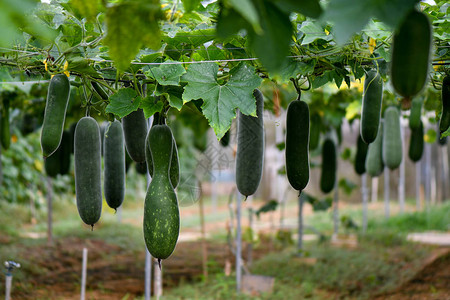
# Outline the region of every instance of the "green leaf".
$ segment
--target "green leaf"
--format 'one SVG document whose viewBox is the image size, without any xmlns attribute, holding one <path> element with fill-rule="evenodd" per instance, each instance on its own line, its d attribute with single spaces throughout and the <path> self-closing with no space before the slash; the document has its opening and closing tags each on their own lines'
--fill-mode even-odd
<svg viewBox="0 0 450 300">
<path fill-rule="evenodd" d="M 141 47 L 145 45 L 151 48 L 158 48 L 160 44 L 160 37 L 159 20 L 161 16 L 159 0 L 150 0 L 148 1 L 141 0 L 137 1 L 130 1 L 117 3 L 109 7 L 106 12 L 106 20 L 107 34 L 103 42 L 109 47 L 109 54 L 113 60 L 117 68 L 121 71 L 125 70 L 138 53 Z"/>
<path fill-rule="evenodd" d="M 76 56 L 68 58 L 68 71 L 76 72 L 81 74 L 88 75 L 94 77 L 102 77 L 100 73 L 97 72 L 87 59 L 84 58 L 79 56 Z"/>
<path fill-rule="evenodd" d="M 345 178 L 343 178 L 339 180 L 338 186 L 343 190 L 345 194 L 350 195 L 354 189 L 356 189 L 358 186 L 356 184 L 349 180 Z"/>
<path fill-rule="evenodd" d="M 103 11 L 103 7 L 101 1 L 99 0 L 70 0 L 70 2 L 69 2 L 71 6 L 76 12 L 78 18 L 81 19 L 84 17 L 88 20 L 90 21 L 94 21 L 96 17 L 99 12 Z"/>
<path fill-rule="evenodd" d="M 201 0 L 182 0 L 183 5 L 186 13 L 191 12 L 191 11 L 196 9 L 201 2 Z"/>
<path fill-rule="evenodd" d="M 131 88 L 125 88 L 121 89 L 109 98 L 110 102 L 107 106 L 105 110 L 106 113 L 112 113 L 116 115 L 121 118 L 122 118 L 134 111 L 138 109 L 142 99 L 140 96 L 138 96 L 135 90 Z"/>
<path fill-rule="evenodd" d="M 279 8 L 288 13 L 293 12 L 298 12 L 306 16 L 313 18 L 317 18 L 322 14 L 322 9 L 320 5 L 319 0 L 301 0 L 303 1 L 295 0 L 274 0 L 275 3 Z"/>
<path fill-rule="evenodd" d="M 262 80 L 255 73 L 254 68 L 245 64 L 240 64 L 230 72 L 230 79 L 224 84 L 219 84 L 217 76 L 219 66 L 214 63 L 207 63 L 203 64 L 194 64 L 190 66 L 187 72 L 181 79 L 187 83 L 182 96 L 184 103 L 196 99 L 203 99 L 202 110 L 210 125 L 214 130 L 218 139 L 222 137 L 230 127 L 232 119 L 236 117 L 236 108 L 239 108 L 242 113 L 248 115 L 256 115 L 256 102 L 253 96 L 253 91 L 261 84 Z"/>
<path fill-rule="evenodd" d="M 281 11 L 273 4 L 269 2 L 258 3 L 258 11 L 260 15 L 260 22 L 263 34 L 258 34 L 253 31 L 249 32 L 249 44 L 254 52 L 258 57 L 263 65 L 270 71 L 277 71 L 286 59 L 286 57 L 289 53 L 289 48 L 293 30 L 289 15 Z"/>
<path fill-rule="evenodd" d="M 253 4 L 252 1 L 248 0 L 228 0 L 228 2 L 237 12 L 241 14 L 244 19 L 250 23 L 255 31 L 256 32 L 261 32 L 261 28 L 259 22 L 259 18 L 258 13 Z"/>
<path fill-rule="evenodd" d="M 333 39 L 332 35 L 327 35 L 324 29 L 317 22 L 305 21 L 304 23 L 303 21 L 300 31 L 304 33 L 304 36 L 302 41 L 302 45 L 306 45 L 311 43 L 318 39 L 321 39 L 326 41 L 330 41 Z"/>
<path fill-rule="evenodd" d="M 395 28 L 404 17 L 407 12 L 412 9 L 419 0 L 376 0 L 364 1 L 342 0 L 331 0 L 326 10 L 322 17 L 323 21 L 328 21 L 334 24 L 333 33 L 337 42 L 341 44 L 345 42 L 355 33 L 361 31 L 371 18 L 375 18 Z"/>
<path fill-rule="evenodd" d="M 182 109 L 183 105 L 182 95 L 183 93 L 183 88 L 179 86 L 163 86 L 159 85 L 156 90 L 155 95 L 160 96 L 164 96 L 168 101 L 170 106 L 175 108 L 180 111 Z"/>
<path fill-rule="evenodd" d="M 139 107 L 143 109 L 145 118 L 147 119 L 154 115 L 157 112 L 161 112 L 163 108 L 163 104 L 162 101 L 159 101 L 159 97 L 149 96 L 148 96 L 143 99 L 142 100 Z"/>
<path fill-rule="evenodd" d="M 181 77 L 186 71 L 182 65 L 178 64 L 171 64 L 174 62 L 170 60 L 156 67 L 151 68 L 149 71 L 145 72 L 145 75 L 149 77 L 155 78 L 160 85 L 178 85 Z"/>
</svg>

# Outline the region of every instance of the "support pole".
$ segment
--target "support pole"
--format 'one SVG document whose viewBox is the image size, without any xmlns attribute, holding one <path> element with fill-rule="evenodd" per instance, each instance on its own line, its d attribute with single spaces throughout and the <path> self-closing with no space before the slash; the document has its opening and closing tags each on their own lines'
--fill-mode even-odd
<svg viewBox="0 0 450 300">
<path fill-rule="evenodd" d="M 303 256 L 303 197 L 301 196 L 301 192 L 303 191 L 299 191 L 298 198 L 298 204 L 299 208 L 298 213 L 298 244 L 297 248 L 298 256 Z"/>
<path fill-rule="evenodd" d="M 378 176 L 376 177 L 372 177 L 371 194 L 371 202 L 374 203 L 378 201 L 378 190 L 379 178 Z"/>
<path fill-rule="evenodd" d="M 208 276 L 208 270 L 207 266 L 208 256 L 206 240 L 206 235 L 205 222 L 204 213 L 203 196 L 203 192 L 202 185 L 201 181 L 198 181 L 199 191 L 200 189 L 199 202 L 198 200 L 199 205 L 200 219 L 201 234 L 202 240 L 201 239 L 202 255 L 202 268 L 204 279 L 207 280 Z"/>
<path fill-rule="evenodd" d="M 52 180 L 51 178 L 47 176 L 47 242 L 48 246 L 53 244 L 53 240 L 52 219 L 52 205 L 53 191 Z"/>
<path fill-rule="evenodd" d="M 87 266 L 88 250 L 87 248 L 83 248 L 82 265 L 82 269 L 81 288 L 81 293 L 80 300 L 85 300 L 86 281 L 87 273 Z"/>
<path fill-rule="evenodd" d="M 337 238 L 338 233 L 339 229 L 339 219 L 338 200 L 339 195 L 338 190 L 338 178 L 336 175 L 336 178 L 334 188 L 334 196 L 333 203 L 334 201 L 333 208 L 333 218 L 334 222 L 333 236 Z"/>
<path fill-rule="evenodd" d="M 119 224 L 122 223 L 122 210 L 123 204 L 118 207 L 116 212 L 117 216 L 117 221 Z"/>
<path fill-rule="evenodd" d="M 5 296 L 5 300 L 10 300 L 11 291 L 12 283 L 12 274 L 7 274 L 6 277 L 6 283 Z"/>
<path fill-rule="evenodd" d="M 367 229 L 368 217 L 368 199 L 367 180 L 367 174 L 365 173 L 361 175 L 362 187 L 362 202 L 363 206 L 362 213 L 362 230 L 363 234 L 365 234 Z"/>
<path fill-rule="evenodd" d="M 398 190 L 399 206 L 400 214 L 403 214 L 405 210 L 405 152 L 404 140 L 405 132 L 404 127 L 401 123 L 401 139 L 403 155 L 402 154 L 402 159 L 401 163 L 399 167 L 399 177 Z"/>
<path fill-rule="evenodd" d="M 145 267 L 145 300 L 150 300 L 151 296 L 151 264 L 152 258 L 149 252 L 146 247 Z"/>
<path fill-rule="evenodd" d="M 154 274 L 155 278 L 154 283 L 154 293 L 156 297 L 156 299 L 159 299 L 162 295 L 163 291 L 162 286 L 162 265 L 160 266 L 157 259 L 154 259 Z"/>
<path fill-rule="evenodd" d="M 384 202 L 385 218 L 388 219 L 389 219 L 390 215 L 390 209 L 389 205 L 390 197 L 390 184 L 389 173 L 390 171 L 388 167 L 386 165 L 384 168 Z"/>
<path fill-rule="evenodd" d="M 248 211 L 249 225 L 250 232 L 252 233 L 251 239 L 248 244 L 247 253 L 247 266 L 251 266 L 253 258 L 252 256 L 253 248 L 253 208 L 252 206 L 253 196 L 249 196 L 247 200 Z"/>
<path fill-rule="evenodd" d="M 416 202 L 416 209 L 418 212 L 421 208 L 421 162 L 419 161 L 415 163 L 416 176 L 415 177 L 415 184 Z"/>
<path fill-rule="evenodd" d="M 428 209 L 430 203 L 431 195 L 431 167 L 431 146 L 429 143 L 425 143 L 425 208 Z"/>
<path fill-rule="evenodd" d="M 241 228 L 241 195 L 238 190 L 237 192 L 236 211 L 236 292 L 239 294 L 241 290 L 241 279 L 242 275 L 241 260 L 242 245 Z"/>
<path fill-rule="evenodd" d="M 446 148 L 449 146 L 445 145 L 440 147 L 441 154 L 442 160 L 442 202 L 443 202 L 447 199 L 448 195 L 448 166 L 449 168 L 447 152 Z"/>
</svg>

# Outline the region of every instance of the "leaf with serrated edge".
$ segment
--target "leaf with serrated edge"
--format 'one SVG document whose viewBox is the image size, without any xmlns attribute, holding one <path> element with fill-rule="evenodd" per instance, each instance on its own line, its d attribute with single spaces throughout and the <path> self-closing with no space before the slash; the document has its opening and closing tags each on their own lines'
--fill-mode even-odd
<svg viewBox="0 0 450 300">
<path fill-rule="evenodd" d="M 160 9 L 160 4 L 159 0 L 151 0 L 149 1 L 130 1 L 117 3 L 107 8 L 106 15 L 106 21 L 107 33 L 104 42 L 109 48 L 109 54 L 113 60 L 117 68 L 122 71 L 127 68 L 138 53 L 140 49 L 143 45 L 153 48 L 158 48 L 160 44 L 160 31 L 159 27 Z"/>
<path fill-rule="evenodd" d="M 143 110 L 145 118 L 147 119 L 154 115 L 157 112 L 161 112 L 163 107 L 163 103 L 160 101 L 155 101 L 155 97 L 151 96 L 148 96 L 141 100 L 140 106 Z"/>
<path fill-rule="evenodd" d="M 142 98 L 138 96 L 135 90 L 130 88 L 125 88 L 120 90 L 114 94 L 109 98 L 110 103 L 108 105 L 105 110 L 106 113 L 112 113 L 116 115 L 121 118 L 125 116 L 138 109 Z"/>
<path fill-rule="evenodd" d="M 186 71 L 182 65 L 178 64 L 170 64 L 174 61 L 167 61 L 159 66 L 151 68 L 150 70 L 145 72 L 146 76 L 150 77 L 155 78 L 160 85 L 178 85 L 181 77 Z"/>
<path fill-rule="evenodd" d="M 203 100 L 202 110 L 210 125 L 213 128 L 218 139 L 222 137 L 230 127 L 232 121 L 236 116 L 236 107 L 245 115 L 256 115 L 256 102 L 252 92 L 261 84 L 262 79 L 255 74 L 254 68 L 245 64 L 240 64 L 230 72 L 230 79 L 225 84 L 220 85 L 217 78 L 218 64 L 212 63 L 191 65 L 182 79 L 188 83 L 184 90 L 182 98 L 185 103 L 192 100 L 199 99 Z"/>
</svg>

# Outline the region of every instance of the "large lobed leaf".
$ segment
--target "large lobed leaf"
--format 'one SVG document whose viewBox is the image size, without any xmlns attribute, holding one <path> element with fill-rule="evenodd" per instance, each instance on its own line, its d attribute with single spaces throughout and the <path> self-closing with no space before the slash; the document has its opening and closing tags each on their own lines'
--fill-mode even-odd
<svg viewBox="0 0 450 300">
<path fill-rule="evenodd" d="M 113 94 L 109 99 L 110 103 L 108 105 L 105 110 L 106 113 L 112 113 L 116 115 L 121 118 L 125 116 L 138 109 L 142 99 L 140 96 L 138 96 L 135 90 L 131 88 L 124 88 Z"/>
<path fill-rule="evenodd" d="M 203 100 L 202 110 L 210 125 L 214 130 L 218 139 L 220 139 L 227 132 L 231 125 L 232 120 L 236 115 L 236 107 L 245 115 L 256 115 L 256 102 L 252 92 L 260 85 L 262 80 L 255 73 L 254 68 L 245 64 L 240 64 L 230 72 L 230 79 L 224 84 L 220 84 L 217 77 L 219 66 L 214 63 L 206 63 L 204 64 L 194 64 L 190 66 L 185 75 L 183 75 L 182 80 L 187 82 L 187 85 L 182 96 L 184 102 L 199 99 Z"/>
<path fill-rule="evenodd" d="M 141 47 L 145 45 L 151 48 L 158 48 L 160 45 L 160 30 L 158 22 L 161 18 L 160 4 L 160 0 L 140 0 L 138 1 L 126 1 L 118 3 L 108 8 L 106 14 L 106 20 L 107 34 L 103 42 L 109 47 L 109 54 L 114 61 L 117 68 L 123 72 L 138 53 Z"/>
</svg>

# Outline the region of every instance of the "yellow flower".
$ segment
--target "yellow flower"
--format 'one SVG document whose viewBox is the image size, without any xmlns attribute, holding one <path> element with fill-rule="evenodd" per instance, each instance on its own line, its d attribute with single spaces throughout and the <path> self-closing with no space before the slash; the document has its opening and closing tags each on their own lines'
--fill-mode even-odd
<svg viewBox="0 0 450 300">
<path fill-rule="evenodd" d="M 68 77 L 70 77 L 70 72 L 68 70 L 68 62 L 67 60 L 64 64 L 63 70 L 64 68 L 64 74 Z"/>
<path fill-rule="evenodd" d="M 369 50 L 372 55 L 376 46 L 376 40 L 372 38 L 370 38 L 369 41 Z"/>
<path fill-rule="evenodd" d="M 326 28 L 325 31 L 326 35 L 329 35 L 330 33 Z"/>
<path fill-rule="evenodd" d="M 45 71 L 48 71 L 48 68 L 47 59 L 44 59 L 43 61 L 45 69 Z"/>
</svg>

